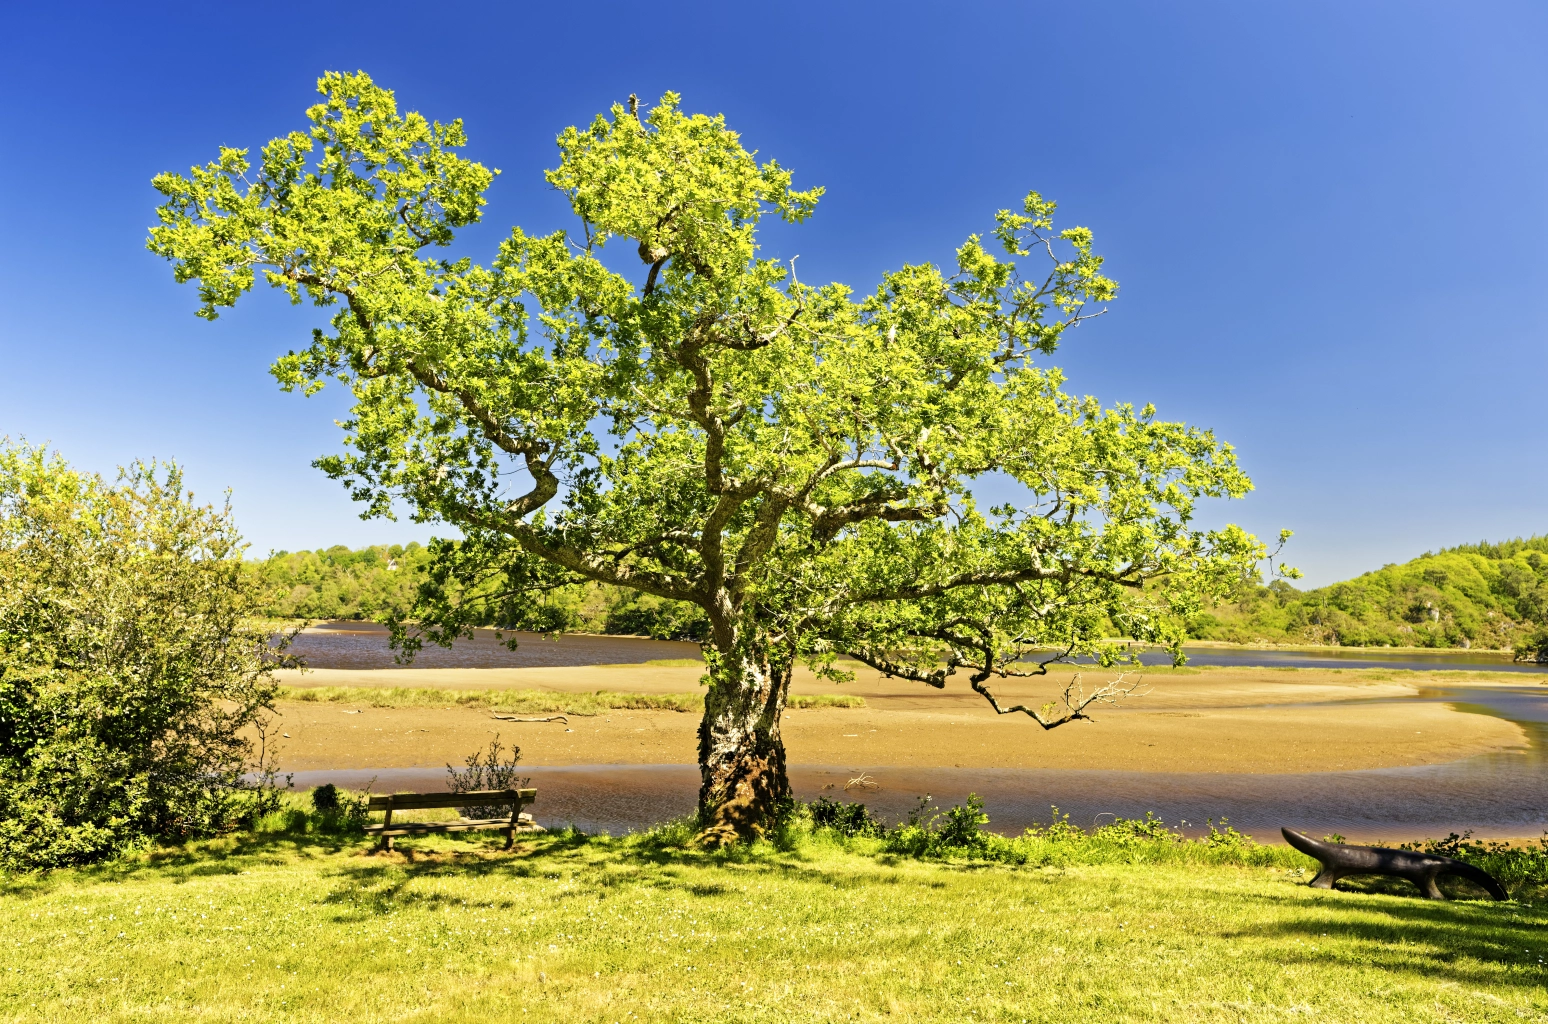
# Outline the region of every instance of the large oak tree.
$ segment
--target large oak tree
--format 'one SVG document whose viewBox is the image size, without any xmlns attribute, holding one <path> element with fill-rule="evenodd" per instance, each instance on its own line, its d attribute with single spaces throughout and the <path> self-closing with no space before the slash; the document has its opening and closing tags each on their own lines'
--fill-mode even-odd
<svg viewBox="0 0 1548 1024">
<path fill-rule="evenodd" d="M 166 199 L 148 246 L 174 263 L 178 281 L 197 280 L 209 320 L 263 279 L 300 301 L 336 308 L 328 328 L 273 365 L 282 387 L 311 393 L 336 378 L 354 394 L 343 452 L 317 462 L 378 516 L 404 501 L 418 519 L 453 524 L 463 539 L 442 546 L 419 610 L 420 626 L 442 641 L 466 631 L 471 598 L 502 601 L 579 581 L 599 581 L 698 606 L 709 621 L 707 693 L 699 740 L 702 820 L 710 837 L 756 834 L 788 792 L 780 719 L 795 664 L 840 676 L 839 655 L 937 688 L 958 671 L 1001 713 L 1024 712 L 1048 729 L 1123 691 L 1111 685 L 1036 708 L 1002 705 L 992 681 L 1087 653 L 1110 665 L 1120 656 L 1104 635 L 1180 648 L 1181 618 L 1252 569 L 1263 547 L 1237 527 L 1207 532 L 1191 525 L 1199 497 L 1243 495 L 1250 487 L 1229 449 L 1208 432 L 1064 393 L 1061 372 L 1038 362 L 1115 293 L 1086 228 L 1053 228 L 1054 204 L 1034 192 L 956 250 L 953 265 L 905 264 L 868 293 L 799 282 L 796 265 L 760 256 L 758 226 L 767 213 L 797 225 L 813 215 L 822 189 L 795 190 L 791 172 L 748 151 L 720 117 L 683 114 L 673 93 L 645 114 L 631 101 L 558 137 L 559 165 L 545 176 L 574 210 L 574 228 L 538 236 L 514 228 L 488 266 L 435 254 L 480 215 L 494 172 L 461 156 L 463 125 L 398 114 L 393 95 L 362 74 L 327 74 L 305 130 L 269 142 L 255 166 L 245 150 L 222 148 L 214 163 L 154 179 Z M 972 490 L 990 478 L 1016 501 L 983 509 Z"/>
</svg>

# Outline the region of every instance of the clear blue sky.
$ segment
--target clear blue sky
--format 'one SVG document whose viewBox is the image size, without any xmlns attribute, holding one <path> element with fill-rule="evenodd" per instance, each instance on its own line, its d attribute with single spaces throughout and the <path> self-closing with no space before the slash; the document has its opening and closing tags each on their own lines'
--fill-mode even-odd
<svg viewBox="0 0 1548 1024">
<path fill-rule="evenodd" d="M 812 222 L 768 240 L 774 255 L 800 255 L 803 280 L 840 279 L 866 292 L 885 267 L 948 258 L 955 245 L 1034 187 L 1060 202 L 1063 221 L 1090 226 L 1122 289 L 1110 315 L 1075 332 L 1057 357 L 1075 390 L 1111 401 L 1155 402 L 1163 416 L 1211 427 L 1237 447 L 1258 491 L 1207 514 L 1264 533 L 1295 529 L 1290 556 L 1317 585 L 1453 543 L 1548 532 L 1548 119 L 1548 8 L 1540 4 L 1294 3 L 826 3 L 808 4 L 313 4 L 275 8 L 218 4 L 8 5 L 0 55 L 4 156 L 0 166 L 0 434 L 51 442 L 77 464 L 106 472 L 135 457 L 176 457 L 204 497 L 231 487 L 240 524 L 258 550 L 422 539 L 429 527 L 360 520 L 342 490 L 308 464 L 338 446 L 339 396 L 284 396 L 265 372 L 273 356 L 303 343 L 314 314 L 267 293 L 210 325 L 193 317 L 196 300 L 142 244 L 156 200 L 150 177 L 212 158 L 218 145 L 254 147 L 299 125 L 321 71 L 363 69 L 397 92 L 401 108 L 467 121 L 471 157 L 501 169 L 482 226 L 466 235 L 463 250 L 485 259 L 512 224 L 548 231 L 564 223 L 565 208 L 542 182 L 557 132 L 628 96 L 680 91 L 688 109 L 724 113 L 748 144 L 829 190 Z"/>
</svg>

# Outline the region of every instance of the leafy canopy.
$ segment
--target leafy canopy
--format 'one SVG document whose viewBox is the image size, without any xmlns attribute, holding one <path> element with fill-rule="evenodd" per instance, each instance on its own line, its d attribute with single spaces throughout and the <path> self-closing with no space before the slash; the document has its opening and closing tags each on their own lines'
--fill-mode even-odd
<svg viewBox="0 0 1548 1024">
<path fill-rule="evenodd" d="M 1235 527 L 1209 532 L 1191 526 L 1196 500 L 1250 489 L 1230 450 L 1207 432 L 1064 393 L 1060 371 L 1036 363 L 1116 293 L 1085 227 L 1054 228 L 1055 205 L 1035 192 L 957 249 L 952 267 L 905 264 L 864 296 L 841 284 L 805 285 L 788 264 L 761 256 L 757 228 L 768 213 L 794 224 L 811 217 L 822 189 L 795 190 L 790 171 L 747 150 L 720 117 L 683 113 L 674 93 L 642 116 L 632 101 L 558 137 L 559 163 L 546 180 L 570 200 L 575 228 L 536 236 L 514 228 L 488 266 L 436 253 L 479 216 L 493 172 L 459 155 L 464 127 L 398 113 L 393 96 L 362 73 L 325 75 L 306 130 L 269 143 L 255 168 L 244 150 L 224 149 L 211 165 L 154 179 L 166 199 L 148 245 L 201 287 L 201 315 L 212 319 L 263 276 L 293 299 L 334 309 L 329 328 L 273 365 L 281 385 L 310 393 L 335 378 L 355 396 L 343 453 L 318 460 L 377 516 L 405 499 L 418 519 L 455 523 L 465 540 L 436 549 L 440 571 L 422 593 L 420 616 L 440 639 L 472 622 L 463 594 L 499 599 L 589 579 L 703 607 L 715 658 L 754 648 L 787 665 L 798 656 L 823 667 L 838 651 L 936 685 L 960 664 L 973 665 L 975 685 L 1042 648 L 1115 657 L 1100 639 L 1114 628 L 1140 641 L 1180 644 L 1180 617 L 1251 569 L 1263 546 Z M 1014 481 L 1022 503 L 980 509 L 972 489 L 990 477 Z"/>
</svg>

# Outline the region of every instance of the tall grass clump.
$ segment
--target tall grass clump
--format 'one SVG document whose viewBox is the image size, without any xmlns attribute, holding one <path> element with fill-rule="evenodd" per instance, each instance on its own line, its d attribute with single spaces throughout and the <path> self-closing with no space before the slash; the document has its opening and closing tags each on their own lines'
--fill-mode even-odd
<svg viewBox="0 0 1548 1024">
<path fill-rule="evenodd" d="M 670 694 L 622 693 L 617 692 L 569 693 L 538 690 L 458 690 L 430 688 L 384 687 L 285 687 L 280 688 L 276 698 L 283 702 L 326 703 L 379 708 L 456 707 L 524 713 L 557 713 L 586 716 L 614 710 L 666 710 L 690 712 L 702 709 L 702 695 L 694 693 Z"/>
</svg>

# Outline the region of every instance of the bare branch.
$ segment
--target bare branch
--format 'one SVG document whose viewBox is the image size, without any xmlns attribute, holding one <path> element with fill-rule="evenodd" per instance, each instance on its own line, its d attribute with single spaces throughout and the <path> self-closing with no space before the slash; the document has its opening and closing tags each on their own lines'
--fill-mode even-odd
<svg viewBox="0 0 1548 1024">
<path fill-rule="evenodd" d="M 984 696 L 998 714 L 1024 713 L 1033 719 L 1046 731 L 1076 720 L 1092 720 L 1085 710 L 1093 704 L 1115 705 L 1129 696 L 1142 696 L 1150 691 L 1148 687 L 1143 689 L 1141 679 L 1125 685 L 1126 673 L 1087 694 L 1084 689 L 1081 674 L 1077 673 L 1065 687 L 1058 703 L 1049 701 L 1036 710 L 1024 705 L 1002 706 L 986 685 L 976 680 L 971 683 L 974 690 Z"/>
</svg>

